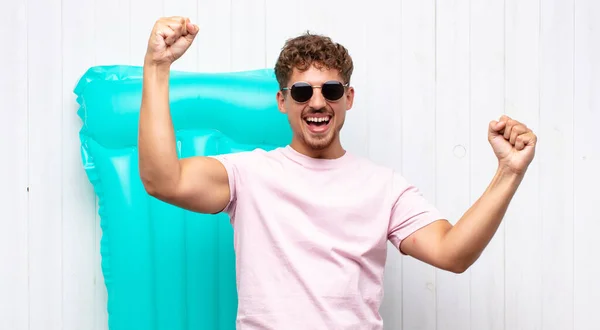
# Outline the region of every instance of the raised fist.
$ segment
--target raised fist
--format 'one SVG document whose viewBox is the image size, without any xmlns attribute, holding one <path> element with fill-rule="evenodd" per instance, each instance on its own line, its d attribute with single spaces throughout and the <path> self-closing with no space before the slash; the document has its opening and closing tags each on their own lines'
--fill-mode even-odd
<svg viewBox="0 0 600 330">
<path fill-rule="evenodd" d="M 490 122 L 488 132 L 488 139 L 501 165 L 517 174 L 524 174 L 534 157 L 537 138 L 533 131 L 524 124 L 505 115 L 504 115 L 497 121 L 494 120 Z"/>
<path fill-rule="evenodd" d="M 163 65 L 169 65 L 182 56 L 192 43 L 199 30 L 197 25 L 190 23 L 189 18 L 176 16 L 174 17 L 168 17 L 160 18 L 155 24 L 153 28 L 149 39 L 145 62 L 150 64 Z"/>
</svg>

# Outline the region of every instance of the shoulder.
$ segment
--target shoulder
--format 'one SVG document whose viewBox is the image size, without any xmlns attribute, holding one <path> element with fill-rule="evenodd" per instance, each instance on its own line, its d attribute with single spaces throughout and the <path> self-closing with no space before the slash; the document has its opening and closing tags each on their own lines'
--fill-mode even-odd
<svg viewBox="0 0 600 330">
<path fill-rule="evenodd" d="M 397 199 L 408 193 L 415 193 L 421 196 L 421 193 L 417 187 L 407 178 L 403 174 L 400 170 L 382 164 L 365 157 L 354 156 L 356 167 L 356 173 L 360 173 L 368 176 L 368 179 L 378 183 L 384 187 L 392 199 Z"/>
<path fill-rule="evenodd" d="M 281 155 L 281 148 L 276 148 L 268 150 L 261 148 L 254 148 L 256 149 L 248 150 L 234 151 L 222 154 L 209 156 L 221 162 L 226 168 L 228 173 L 236 172 L 238 174 L 252 172 L 250 173 L 255 173 L 266 170 L 274 164 L 280 162 Z"/>
<path fill-rule="evenodd" d="M 399 174 L 395 169 L 389 166 L 384 165 L 373 160 L 367 157 L 362 156 L 352 155 L 353 159 L 353 171 L 357 173 L 357 175 L 366 175 L 369 179 L 378 181 L 387 185 L 391 185 L 396 178 Z"/>
<path fill-rule="evenodd" d="M 262 183 L 270 177 L 269 173 L 278 157 L 278 148 L 271 150 L 267 150 L 260 148 L 256 148 L 251 150 L 232 151 L 227 153 L 208 156 L 217 160 L 224 166 L 227 176 L 227 180 L 229 185 L 230 201 L 224 211 L 231 216 L 237 207 L 237 201 L 241 196 L 254 189 L 263 189 L 264 185 Z"/>
<path fill-rule="evenodd" d="M 236 150 L 220 154 L 208 156 L 214 158 L 221 161 L 232 162 L 243 164 L 249 164 L 246 162 L 257 162 L 266 161 L 270 158 L 272 158 L 278 153 L 280 148 L 276 148 L 271 150 L 267 150 L 262 148 L 256 148 L 249 150 Z"/>
</svg>

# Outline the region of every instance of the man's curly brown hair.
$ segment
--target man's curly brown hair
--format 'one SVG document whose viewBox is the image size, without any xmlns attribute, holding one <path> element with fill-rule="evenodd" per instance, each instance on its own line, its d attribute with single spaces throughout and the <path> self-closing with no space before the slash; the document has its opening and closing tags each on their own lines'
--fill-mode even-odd
<svg viewBox="0 0 600 330">
<path fill-rule="evenodd" d="M 308 32 L 297 37 L 287 40 L 281 51 L 275 66 L 275 74 L 280 88 L 286 87 L 294 69 L 295 68 L 301 71 L 307 70 L 313 65 L 318 68 L 334 69 L 339 71 L 344 83 L 350 83 L 351 76 L 353 71 L 353 61 L 346 48 L 340 44 L 333 42 L 331 38 L 321 35 L 313 34 Z"/>
</svg>

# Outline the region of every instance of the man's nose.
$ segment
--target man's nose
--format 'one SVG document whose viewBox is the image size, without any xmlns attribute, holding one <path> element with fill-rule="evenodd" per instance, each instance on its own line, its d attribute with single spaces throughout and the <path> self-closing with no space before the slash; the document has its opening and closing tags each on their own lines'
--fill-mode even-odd
<svg viewBox="0 0 600 330">
<path fill-rule="evenodd" d="M 325 107 L 326 101 L 321 92 L 321 88 L 314 88 L 313 90 L 313 94 L 310 100 L 309 101 L 309 106 L 314 109 L 320 109 L 324 107 Z"/>
</svg>

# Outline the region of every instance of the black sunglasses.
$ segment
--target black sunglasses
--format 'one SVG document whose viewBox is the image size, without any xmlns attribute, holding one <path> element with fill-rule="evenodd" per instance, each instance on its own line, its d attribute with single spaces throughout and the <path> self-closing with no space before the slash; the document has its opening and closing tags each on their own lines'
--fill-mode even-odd
<svg viewBox="0 0 600 330">
<path fill-rule="evenodd" d="M 286 90 L 290 90 L 290 94 L 293 99 L 298 102 L 305 102 L 311 99 L 313 95 L 313 88 L 321 88 L 321 92 L 324 98 L 331 101 L 335 101 L 340 99 L 344 94 L 345 88 L 349 84 L 343 84 L 338 81 L 327 81 L 321 86 L 312 86 L 305 82 L 297 82 L 292 85 L 291 88 L 281 88 L 282 91 Z"/>
</svg>

